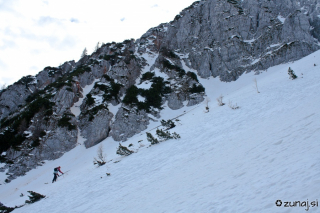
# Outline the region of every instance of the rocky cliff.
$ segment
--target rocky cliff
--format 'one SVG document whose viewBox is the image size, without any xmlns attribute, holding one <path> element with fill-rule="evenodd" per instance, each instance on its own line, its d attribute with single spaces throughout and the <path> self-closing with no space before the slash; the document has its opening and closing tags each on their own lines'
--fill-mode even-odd
<svg viewBox="0 0 320 213">
<path fill-rule="evenodd" d="M 77 145 L 77 138 L 80 134 L 86 139 L 85 146 L 90 147 L 100 142 L 107 137 L 111 137 L 116 141 L 123 141 L 147 128 L 151 119 L 160 118 L 160 112 L 165 106 L 175 110 L 185 106 L 192 106 L 204 101 L 205 89 L 199 82 L 198 78 L 218 77 L 223 81 L 234 81 L 245 72 L 264 70 L 271 66 L 298 59 L 319 49 L 320 29 L 320 0 L 242 0 L 204 0 L 196 2 L 176 16 L 172 22 L 162 24 L 150 30 L 136 40 L 126 40 L 120 43 L 108 43 L 103 45 L 95 52 L 82 58 L 78 62 L 70 61 L 58 67 L 47 67 L 35 76 L 27 76 L 0 92 L 0 144 L 1 162 L 5 163 L 0 171 L 8 174 L 7 182 L 44 163 L 44 160 L 52 160 L 58 158 Z M 81 105 L 76 108 L 75 103 Z"/>
</svg>

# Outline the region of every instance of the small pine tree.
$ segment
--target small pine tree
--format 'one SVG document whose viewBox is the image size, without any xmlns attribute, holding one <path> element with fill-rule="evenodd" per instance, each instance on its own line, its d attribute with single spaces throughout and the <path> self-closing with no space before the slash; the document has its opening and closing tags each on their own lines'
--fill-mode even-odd
<svg viewBox="0 0 320 213">
<path fill-rule="evenodd" d="M 95 47 L 94 51 L 96 52 L 100 47 L 100 43 L 99 41 Z"/>
<path fill-rule="evenodd" d="M 293 80 L 297 78 L 297 77 L 293 70 L 289 67 L 288 72 L 289 78 Z"/>
<path fill-rule="evenodd" d="M 81 59 L 87 55 L 87 49 L 85 48 L 82 53 L 81 58 Z"/>
<path fill-rule="evenodd" d="M 170 129 L 174 128 L 176 126 L 174 122 L 171 120 L 166 121 L 162 119 L 161 121 L 161 125 L 168 128 L 167 129 L 167 130 Z"/>
<path fill-rule="evenodd" d="M 40 194 L 32 191 L 27 191 L 29 192 L 31 196 L 27 196 L 29 197 L 29 200 L 27 200 L 24 202 L 30 204 L 38 201 L 46 197 L 46 196 Z"/>
<path fill-rule="evenodd" d="M 173 138 L 176 139 L 181 138 L 180 135 L 175 132 L 173 132 L 172 135 Z"/>
<path fill-rule="evenodd" d="M 151 141 L 151 145 L 157 144 L 160 142 L 155 138 L 154 138 L 152 134 L 147 132 L 146 135 L 147 133 L 147 139 L 150 143 Z"/>
<path fill-rule="evenodd" d="M 0 91 L 3 90 L 7 89 L 6 88 L 6 84 L 5 84 L 0 87 Z"/>
<path fill-rule="evenodd" d="M 165 141 L 166 140 L 172 139 L 172 137 L 169 131 L 165 131 L 157 129 L 156 132 L 156 133 L 159 137 L 160 138 Z"/>
<path fill-rule="evenodd" d="M 122 146 L 119 142 L 119 146 L 117 152 L 116 151 L 117 154 L 127 156 L 132 154 L 134 152 L 130 150 L 126 147 L 124 146 Z"/>
<path fill-rule="evenodd" d="M 156 132 L 156 133 L 159 137 L 160 139 L 161 137 L 162 141 L 165 141 L 171 139 L 176 139 L 180 138 L 180 135 L 175 132 L 171 134 L 169 131 L 165 131 L 157 129 Z"/>
</svg>

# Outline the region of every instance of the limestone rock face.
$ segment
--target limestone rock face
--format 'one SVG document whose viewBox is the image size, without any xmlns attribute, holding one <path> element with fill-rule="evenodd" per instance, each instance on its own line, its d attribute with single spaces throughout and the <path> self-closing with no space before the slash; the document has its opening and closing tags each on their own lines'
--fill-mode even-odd
<svg viewBox="0 0 320 213">
<path fill-rule="evenodd" d="M 189 58 L 192 68 L 198 71 L 199 76 L 206 78 L 210 76 L 217 77 L 224 81 L 232 81 L 237 79 L 244 71 L 261 70 L 280 63 L 296 60 L 311 53 L 319 48 L 318 42 L 319 36 L 319 17 L 315 14 L 319 14 L 319 9 L 316 2 L 288 0 L 284 1 L 252 0 L 237 1 L 233 0 L 212 0 L 194 3 L 192 7 L 183 11 L 176 18 L 176 20 L 167 25 L 167 36 L 164 37 L 164 42 L 169 49 L 179 50 L 182 53 L 189 54 Z"/>
<path fill-rule="evenodd" d="M 179 109 L 184 106 L 183 103 L 184 100 L 185 102 L 185 97 L 180 95 L 180 94 L 175 93 L 171 93 L 169 97 L 168 95 L 168 107 L 169 107 L 174 110 Z"/>
<path fill-rule="evenodd" d="M 106 138 L 107 138 L 110 130 L 110 123 L 113 116 L 112 112 L 111 114 L 107 109 L 101 109 L 95 116 L 91 121 L 90 119 L 90 115 L 88 114 L 80 116 L 79 128 L 81 129 L 81 135 L 86 139 L 84 143 L 86 147 L 87 148 L 91 147 L 97 144 Z"/>
<path fill-rule="evenodd" d="M 61 157 L 64 153 L 69 151 L 75 147 L 77 143 L 77 129 L 70 130 L 67 128 L 57 128 L 57 120 L 53 119 L 48 122 L 44 122 L 39 120 L 35 121 L 33 126 L 29 127 L 29 132 L 33 132 L 33 135 L 27 137 L 25 141 L 21 145 L 19 149 L 11 148 L 6 152 L 6 157 L 8 161 L 12 163 L 6 165 L 3 169 L 8 169 L 9 176 L 7 177 L 8 181 L 12 180 L 19 176 L 23 175 L 30 170 L 42 165 L 44 160 L 53 160 Z M 40 133 L 43 129 L 52 129 L 49 131 L 44 131 L 44 135 L 36 138 L 35 135 Z M 39 146 L 34 147 L 34 143 L 39 138 Z M 35 119 L 42 117 L 39 114 L 35 116 Z"/>
<path fill-rule="evenodd" d="M 115 123 L 114 121 L 111 127 L 110 137 L 111 135 L 115 141 L 125 141 L 128 139 L 127 138 L 131 137 L 136 134 L 137 134 L 146 129 L 148 124 L 149 124 L 149 118 L 146 112 L 144 111 L 137 111 L 137 109 L 133 108 L 130 109 L 121 107 L 118 111 L 115 118 Z"/>
</svg>

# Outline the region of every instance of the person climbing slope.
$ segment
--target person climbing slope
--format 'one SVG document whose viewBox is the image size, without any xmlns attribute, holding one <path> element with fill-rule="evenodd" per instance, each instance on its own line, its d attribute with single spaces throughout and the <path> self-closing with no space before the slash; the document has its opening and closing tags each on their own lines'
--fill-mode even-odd
<svg viewBox="0 0 320 213">
<path fill-rule="evenodd" d="M 59 178 L 59 171 L 62 175 L 63 174 L 65 173 L 61 172 L 60 168 L 62 167 L 59 166 L 55 168 L 54 169 L 54 174 L 53 172 L 54 176 L 54 179 L 53 177 L 52 183 L 54 183 L 57 179 L 58 176 Z"/>
</svg>

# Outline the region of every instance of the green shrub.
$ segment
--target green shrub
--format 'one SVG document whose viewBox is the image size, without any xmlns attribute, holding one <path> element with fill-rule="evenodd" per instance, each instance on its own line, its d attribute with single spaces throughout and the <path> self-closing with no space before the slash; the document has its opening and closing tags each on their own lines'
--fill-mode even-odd
<svg viewBox="0 0 320 213">
<path fill-rule="evenodd" d="M 95 101 L 91 94 L 87 94 L 86 97 L 87 97 L 86 102 L 87 105 L 90 106 L 94 104 L 95 102 Z"/>
<path fill-rule="evenodd" d="M 192 88 L 189 88 L 189 92 L 192 93 L 200 93 L 205 92 L 205 88 L 200 84 L 199 85 L 193 84 Z"/>
<path fill-rule="evenodd" d="M 6 163 L 7 159 L 5 155 L 0 155 L 0 163 Z M 1 151 L 1 153 L 2 153 L 2 152 Z"/>
<path fill-rule="evenodd" d="M 150 113 L 150 107 L 159 108 L 157 109 L 162 109 L 161 105 L 162 101 L 162 96 L 171 92 L 171 91 L 170 87 L 167 87 L 166 84 L 168 82 L 164 82 L 163 78 L 159 77 L 153 77 L 151 81 L 152 85 L 150 89 L 146 90 L 147 89 L 139 89 L 135 86 L 134 85 L 129 88 L 128 89 L 125 96 L 122 102 L 128 105 L 137 105 L 138 109 L 141 110 L 145 110 Z M 145 98 L 145 102 L 139 102 L 137 96 L 140 95 Z"/>
<path fill-rule="evenodd" d="M 113 97 L 116 101 L 119 101 L 118 95 L 119 95 L 120 90 L 122 86 L 121 84 L 115 83 L 113 79 L 111 80 L 110 78 L 110 86 L 102 84 L 95 84 L 94 88 L 98 88 L 99 90 L 104 92 L 103 97 L 103 102 L 110 101 L 111 101 Z M 110 77 L 106 75 L 109 79 Z"/>
<path fill-rule="evenodd" d="M 23 111 L 18 115 L 8 119 L 3 119 L 1 122 L 1 127 L 3 128 L 7 128 L 7 130 L 3 131 L 0 135 L 0 148 L 1 154 L 4 150 L 5 151 L 11 147 L 16 150 L 19 150 L 22 143 L 26 138 L 23 134 L 19 133 L 19 126 L 20 126 L 22 122 L 26 122 L 26 127 L 28 127 L 30 123 L 30 122 L 35 115 L 37 113 L 42 109 L 46 110 L 45 111 L 45 116 L 50 116 L 53 112 L 52 108 L 54 105 L 54 103 L 49 101 L 46 97 L 37 96 L 37 98 L 26 106 L 25 110 Z"/>
<path fill-rule="evenodd" d="M 88 63 L 88 65 L 99 65 L 99 61 L 98 61 L 95 59 L 90 59 Z"/>
<path fill-rule="evenodd" d="M 34 203 L 46 197 L 46 196 L 40 194 L 32 191 L 27 191 L 31 194 L 27 197 L 29 197 L 29 200 L 26 200 L 25 203 L 29 204 Z"/>
<path fill-rule="evenodd" d="M 9 213 L 11 212 L 16 208 L 12 207 L 8 207 L 4 205 L 0 202 L 0 212 L 3 213 Z"/>
<path fill-rule="evenodd" d="M 152 134 L 147 132 L 146 135 L 147 135 L 147 139 L 151 144 L 152 145 L 157 144 L 160 142 L 155 138 L 154 138 Z"/>
<path fill-rule="evenodd" d="M 176 15 L 174 19 L 174 21 L 180 20 L 179 19 L 183 16 L 180 15 Z"/>
<path fill-rule="evenodd" d="M 80 76 L 82 74 L 86 72 L 91 72 L 91 68 L 89 66 L 85 65 L 81 65 L 74 70 L 74 71 L 67 75 L 65 76 L 68 76 L 71 81 L 72 77 L 76 76 Z"/>
<path fill-rule="evenodd" d="M 32 147 L 36 147 L 40 145 L 40 141 L 41 140 L 37 139 L 36 140 L 35 139 L 31 145 Z"/>
<path fill-rule="evenodd" d="M 0 135 L 0 142 L 1 140 L 0 147 L 0 153 L 1 153 L 8 150 L 11 147 L 16 150 L 20 150 L 20 147 L 19 147 L 26 138 L 13 129 L 8 129 L 4 131 Z"/>
<path fill-rule="evenodd" d="M 44 68 L 44 70 L 50 70 L 55 71 L 59 70 L 59 68 L 47 66 L 47 67 Z"/>
<path fill-rule="evenodd" d="M 162 47 L 160 51 L 161 54 L 162 52 L 162 55 L 166 57 L 175 59 L 179 59 L 179 57 L 172 51 L 164 47 Z"/>
<path fill-rule="evenodd" d="M 297 77 L 293 70 L 289 67 L 288 72 L 289 78 L 293 80 L 297 78 Z"/>
<path fill-rule="evenodd" d="M 40 137 L 44 137 L 46 134 L 46 132 L 45 131 L 41 131 L 40 133 Z"/>
<path fill-rule="evenodd" d="M 48 75 L 49 77 L 53 77 L 55 74 L 62 75 L 62 70 L 59 68 L 53 67 L 47 66 L 49 67 L 45 67 L 44 70 L 47 71 L 48 71 Z"/>
<path fill-rule="evenodd" d="M 36 99 L 40 97 L 40 95 L 46 94 L 45 93 L 45 91 L 43 90 L 38 91 L 40 90 L 36 90 L 36 91 L 28 96 L 25 101 L 28 103 L 30 103 Z"/>
<path fill-rule="evenodd" d="M 118 59 L 119 53 L 115 52 L 111 55 L 106 55 L 102 58 L 105 60 L 110 61 L 110 64 L 113 66 L 116 62 Z"/>
<path fill-rule="evenodd" d="M 138 108 L 141 109 L 143 109 L 149 112 L 150 107 L 154 107 L 160 109 L 161 109 L 161 105 L 162 101 L 161 93 L 155 88 L 151 87 L 149 90 L 145 90 L 141 89 L 140 92 L 141 96 L 145 97 L 145 101 L 142 103 L 143 102 L 139 102 Z"/>
<path fill-rule="evenodd" d="M 68 87 L 65 89 L 70 92 L 73 92 L 72 88 Z"/>
<path fill-rule="evenodd" d="M 155 74 L 151 72 L 147 72 L 143 74 L 141 78 L 141 81 L 150 80 L 155 76 Z"/>
<path fill-rule="evenodd" d="M 198 82 L 199 82 L 196 74 L 192 72 L 188 71 L 190 72 L 187 72 L 187 76 L 188 76 Z"/>
<path fill-rule="evenodd" d="M 129 105 L 138 103 L 138 99 L 137 97 L 139 93 L 139 89 L 134 85 L 133 85 L 127 89 L 126 94 L 122 101 L 124 104 Z"/>
<path fill-rule="evenodd" d="M 77 77 L 86 72 L 91 72 L 91 68 L 89 66 L 85 65 L 81 65 L 79 66 L 71 72 L 64 75 L 60 77 L 54 82 L 48 85 L 45 89 L 47 91 L 48 91 L 54 88 L 59 89 L 60 89 L 65 86 L 72 87 L 72 86 L 74 82 L 73 77 Z"/>
<path fill-rule="evenodd" d="M 76 129 L 76 126 L 72 124 L 69 122 L 71 119 L 72 118 L 68 117 L 68 114 L 64 114 L 60 120 L 58 122 L 58 126 L 61 127 L 68 127 L 69 132 L 70 131 Z"/>
<path fill-rule="evenodd" d="M 26 76 L 25 76 L 20 79 L 20 80 L 13 84 L 21 84 L 26 86 L 27 88 L 28 84 L 29 84 L 35 80 L 35 77 L 34 77 L 30 75 Z"/>
<path fill-rule="evenodd" d="M 65 80 L 65 78 L 61 77 L 59 78 L 54 82 L 48 85 L 45 89 L 46 90 L 50 90 L 52 88 L 60 89 L 65 86 L 72 87 L 72 85 L 73 81 L 71 80 L 72 81 L 68 80 Z"/>
<path fill-rule="evenodd" d="M 119 49 L 123 47 L 124 46 L 123 43 L 118 43 L 114 46 Z"/>
<path fill-rule="evenodd" d="M 103 77 L 104 78 L 108 81 L 114 81 L 114 79 L 113 79 L 109 76 L 106 74 L 104 74 Z"/>
<path fill-rule="evenodd" d="M 166 121 L 162 119 L 161 121 L 160 121 L 162 126 L 167 127 L 167 130 L 170 129 L 174 128 L 176 126 L 172 120 L 168 120 Z"/>
<path fill-rule="evenodd" d="M 176 65 L 174 65 L 169 61 L 165 59 L 162 62 L 164 68 L 166 68 L 170 70 L 176 70 L 174 71 L 178 72 L 179 76 L 180 77 L 184 76 L 186 74 L 184 69 L 183 69 Z"/>
<path fill-rule="evenodd" d="M 196 1 L 193 3 L 188 7 L 183 10 L 188 10 L 193 8 L 201 1 Z"/>
<path fill-rule="evenodd" d="M 89 121 L 92 121 L 93 120 L 95 115 L 101 110 L 104 109 L 108 109 L 105 105 L 101 104 L 101 105 L 96 106 L 86 112 L 86 114 L 89 114 Z"/>
<path fill-rule="evenodd" d="M 21 121 L 24 117 L 26 119 L 28 126 L 29 124 L 29 123 L 36 113 L 38 113 L 42 108 L 46 110 L 45 113 L 45 115 L 51 115 L 53 111 L 52 110 L 52 109 L 55 104 L 44 97 L 38 97 L 35 101 L 31 102 L 24 111 L 20 114 L 20 117 Z"/>
<path fill-rule="evenodd" d="M 124 40 L 123 43 L 126 44 L 127 44 L 131 42 L 131 40 L 127 39 L 128 40 Z"/>
<path fill-rule="evenodd" d="M 156 133 L 163 141 L 171 139 L 176 139 L 181 138 L 179 137 L 181 136 L 176 133 L 175 132 L 171 135 L 172 134 L 168 131 L 165 131 L 157 129 L 156 132 Z"/>
<path fill-rule="evenodd" d="M 132 154 L 134 152 L 130 150 L 126 147 L 124 146 L 122 146 L 119 142 L 119 146 L 117 150 L 116 154 L 127 156 Z"/>
</svg>

